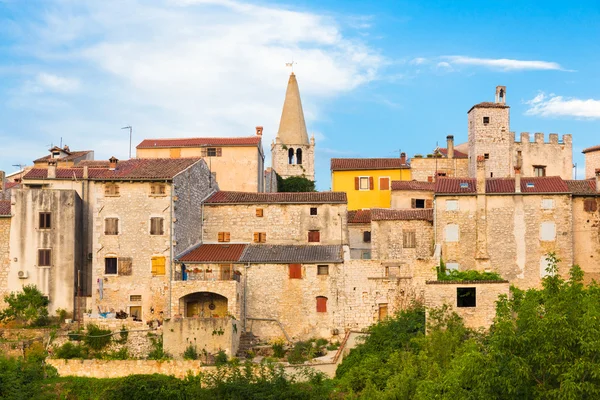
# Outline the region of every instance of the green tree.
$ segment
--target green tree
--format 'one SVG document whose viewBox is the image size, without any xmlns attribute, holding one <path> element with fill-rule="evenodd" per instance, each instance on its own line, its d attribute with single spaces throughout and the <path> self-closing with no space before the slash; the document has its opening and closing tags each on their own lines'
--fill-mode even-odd
<svg viewBox="0 0 600 400">
<path fill-rule="evenodd" d="M 13 292 L 5 296 L 4 301 L 8 304 L 7 308 L 0 312 L 0 321 L 4 322 L 7 321 L 15 320 L 29 326 L 42 326 L 48 324 L 48 298 L 41 293 L 35 285 L 25 285 L 22 291 L 18 292 Z"/>
<path fill-rule="evenodd" d="M 310 180 L 303 176 L 294 176 L 286 178 L 283 178 L 277 174 L 278 192 L 315 192 L 315 181 Z"/>
</svg>

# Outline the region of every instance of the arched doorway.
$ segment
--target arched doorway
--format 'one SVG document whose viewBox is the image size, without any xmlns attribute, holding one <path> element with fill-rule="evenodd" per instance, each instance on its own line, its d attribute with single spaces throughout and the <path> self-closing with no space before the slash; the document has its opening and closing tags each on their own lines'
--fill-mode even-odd
<svg viewBox="0 0 600 400">
<path fill-rule="evenodd" d="M 180 299 L 180 306 L 183 306 L 185 318 L 186 317 L 215 318 L 228 316 L 228 299 L 225 297 L 216 293 L 208 292 L 197 292 L 186 295 Z"/>
</svg>

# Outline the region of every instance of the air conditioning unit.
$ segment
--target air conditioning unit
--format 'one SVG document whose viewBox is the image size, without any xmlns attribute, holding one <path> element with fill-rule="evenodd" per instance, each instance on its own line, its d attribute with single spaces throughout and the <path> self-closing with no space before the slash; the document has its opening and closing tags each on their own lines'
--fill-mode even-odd
<svg viewBox="0 0 600 400">
<path fill-rule="evenodd" d="M 30 276 L 29 275 L 27 271 L 18 271 L 18 278 L 21 279 L 26 279 Z"/>
</svg>

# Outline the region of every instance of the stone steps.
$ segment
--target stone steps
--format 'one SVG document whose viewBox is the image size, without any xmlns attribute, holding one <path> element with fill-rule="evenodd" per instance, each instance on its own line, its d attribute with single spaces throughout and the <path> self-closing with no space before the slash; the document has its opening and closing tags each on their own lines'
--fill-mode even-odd
<svg viewBox="0 0 600 400">
<path fill-rule="evenodd" d="M 247 358 L 247 351 L 251 349 L 255 345 L 259 342 L 258 337 L 254 336 L 251 332 L 241 334 L 238 350 L 235 357 L 242 358 Z"/>
</svg>

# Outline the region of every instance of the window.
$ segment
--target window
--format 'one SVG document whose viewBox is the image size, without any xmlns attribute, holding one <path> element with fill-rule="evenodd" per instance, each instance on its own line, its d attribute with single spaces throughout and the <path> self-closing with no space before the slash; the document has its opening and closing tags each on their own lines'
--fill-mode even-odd
<svg viewBox="0 0 600 400">
<path fill-rule="evenodd" d="M 135 321 L 141 321 L 142 313 L 142 307 L 140 306 L 130 306 L 129 308 L 130 312 L 130 316 L 134 318 L 132 319 Z"/>
<path fill-rule="evenodd" d="M 446 211 L 458 211 L 459 209 L 459 204 L 458 200 L 446 200 Z"/>
<path fill-rule="evenodd" d="M 489 124 L 490 120 L 490 117 L 483 117 L 483 121 L 484 125 L 485 125 Z"/>
<path fill-rule="evenodd" d="M 38 266 L 51 266 L 51 250 L 49 249 L 39 249 L 38 252 Z"/>
<path fill-rule="evenodd" d="M 118 235 L 119 231 L 119 229 L 118 224 L 119 220 L 120 219 L 112 217 L 114 218 L 106 218 L 105 221 L 105 235 Z"/>
<path fill-rule="evenodd" d="M 118 261 L 116 257 L 106 257 L 105 260 L 105 270 L 104 274 L 107 275 L 116 275 L 117 273 L 117 269 Z"/>
<path fill-rule="evenodd" d="M 302 279 L 302 265 L 300 264 L 289 264 L 288 268 L 289 272 L 289 279 Z"/>
<path fill-rule="evenodd" d="M 261 208 L 257 208 L 256 211 L 256 217 L 263 217 L 264 213 L 263 209 Z"/>
<path fill-rule="evenodd" d="M 390 190 L 390 178 L 388 177 L 380 177 L 379 184 L 379 189 L 382 190 Z"/>
<path fill-rule="evenodd" d="M 130 257 L 119 257 L 118 260 L 118 275 L 123 276 L 131 276 L 132 274 L 132 258 Z"/>
<path fill-rule="evenodd" d="M 51 227 L 51 213 L 49 212 L 40 212 L 39 215 L 39 229 L 50 229 Z"/>
<path fill-rule="evenodd" d="M 327 311 L 327 297 L 319 296 L 316 299 L 317 312 L 320 313 L 326 313 Z"/>
<path fill-rule="evenodd" d="M 301 165 L 302 163 L 302 151 L 299 147 L 296 151 L 296 164 Z"/>
<path fill-rule="evenodd" d="M 456 224 L 450 224 L 445 226 L 445 232 L 444 230 L 445 237 L 445 241 L 448 242 L 458 242 L 459 240 L 459 226 Z"/>
<path fill-rule="evenodd" d="M 308 242 L 320 242 L 320 231 L 316 230 L 310 230 L 308 233 Z"/>
<path fill-rule="evenodd" d="M 119 190 L 119 186 L 116 184 L 111 183 L 107 183 L 106 185 L 105 183 L 105 196 L 118 196 L 120 195 Z"/>
<path fill-rule="evenodd" d="M 318 215 L 318 211 L 317 207 L 311 207 L 310 210 L 310 215 L 313 216 L 314 216 Z"/>
<path fill-rule="evenodd" d="M 166 185 L 164 184 L 152 184 L 150 188 L 150 194 L 153 196 L 162 196 L 166 195 Z"/>
<path fill-rule="evenodd" d="M 489 159 L 489 153 L 484 153 L 484 159 L 487 159 L 485 160 Z"/>
<path fill-rule="evenodd" d="M 476 307 L 476 288 L 457 288 L 457 307 Z"/>
<path fill-rule="evenodd" d="M 469 187 L 469 183 L 465 182 L 461 182 L 460 184 L 460 188 L 463 189 L 468 189 Z"/>
<path fill-rule="evenodd" d="M 257 243 L 265 243 L 266 241 L 266 232 L 254 232 L 254 242 Z"/>
<path fill-rule="evenodd" d="M 534 176 L 537 177 L 542 177 L 546 176 L 546 166 L 533 166 L 534 171 Z"/>
<path fill-rule="evenodd" d="M 207 148 L 207 156 L 210 157 L 216 157 L 217 155 L 217 148 Z"/>
<path fill-rule="evenodd" d="M 584 211 L 589 212 L 593 212 L 597 211 L 597 204 L 596 199 L 585 199 L 584 202 Z"/>
<path fill-rule="evenodd" d="M 372 190 L 373 188 L 373 177 L 363 176 L 359 177 L 355 177 L 355 189 L 358 190 Z"/>
<path fill-rule="evenodd" d="M 554 241 L 556 237 L 556 226 L 554 222 L 552 221 L 545 221 L 547 222 L 542 222 L 540 228 L 540 240 L 543 241 Z"/>
<path fill-rule="evenodd" d="M 425 208 L 426 201 L 424 200 L 426 199 L 411 199 L 411 207 L 414 208 L 421 209 Z"/>
<path fill-rule="evenodd" d="M 288 151 L 288 164 L 293 165 L 294 163 L 294 152 L 293 148 L 290 148 Z"/>
<path fill-rule="evenodd" d="M 219 269 L 220 267 L 220 279 L 223 280 L 231 280 L 232 278 L 232 265 L 230 264 L 220 264 Z"/>
<path fill-rule="evenodd" d="M 369 250 L 365 250 L 361 252 L 361 259 L 371 259 L 371 251 Z"/>
<path fill-rule="evenodd" d="M 542 199 L 542 206 L 541 204 L 542 209 L 553 209 L 554 207 L 554 200 L 552 199 Z"/>
<path fill-rule="evenodd" d="M 448 271 L 458 271 L 459 267 L 459 264 L 456 262 L 450 262 L 446 263 L 446 270 L 448 274 Z"/>
<path fill-rule="evenodd" d="M 372 242 L 371 241 L 371 231 L 363 231 L 363 242 L 368 243 Z"/>
<path fill-rule="evenodd" d="M 152 269 L 151 271 L 153 276 L 165 275 L 166 259 L 164 256 L 153 256 L 151 260 L 152 262 Z"/>
<path fill-rule="evenodd" d="M 150 234 L 153 235 L 163 235 L 164 233 L 164 219 L 161 217 L 152 217 L 150 220 Z"/>
<path fill-rule="evenodd" d="M 181 148 L 171 148 L 170 151 L 170 158 L 180 158 L 181 156 Z"/>
<path fill-rule="evenodd" d="M 381 321 L 387 318 L 388 312 L 388 304 L 379 304 L 378 309 L 378 320 Z"/>
<path fill-rule="evenodd" d="M 447 175 L 447 173 L 443 172 L 438 172 L 437 175 L 439 177 L 446 177 Z"/>
<path fill-rule="evenodd" d="M 317 275 L 329 275 L 329 266 L 327 265 L 318 265 L 317 268 Z"/>
<path fill-rule="evenodd" d="M 405 230 L 403 233 L 403 247 L 406 248 L 416 248 L 416 233 L 415 231 L 411 231 Z"/>
<path fill-rule="evenodd" d="M 141 302 L 142 298 L 142 296 L 140 295 L 130 295 L 130 302 Z"/>
<path fill-rule="evenodd" d="M 218 232 L 218 242 L 230 242 L 230 232 Z"/>
</svg>

